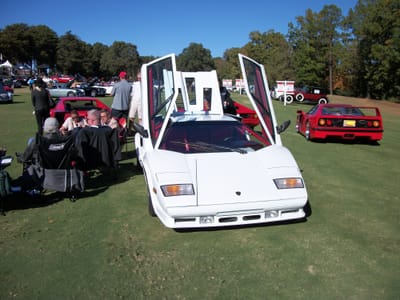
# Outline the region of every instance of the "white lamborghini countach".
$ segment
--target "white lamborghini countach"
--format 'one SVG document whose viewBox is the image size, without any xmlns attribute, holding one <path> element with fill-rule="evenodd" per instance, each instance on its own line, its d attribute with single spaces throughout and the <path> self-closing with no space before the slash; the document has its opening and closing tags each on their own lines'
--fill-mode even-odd
<svg viewBox="0 0 400 300">
<path fill-rule="evenodd" d="M 255 131 L 241 122 L 238 116 L 224 114 L 216 71 L 200 72 L 181 72 L 176 70 L 175 54 L 170 54 L 142 66 L 142 124 L 134 124 L 136 132 L 135 143 L 138 161 L 143 170 L 148 189 L 148 205 L 150 215 L 155 216 L 168 228 L 201 228 L 255 224 L 305 218 L 304 208 L 308 200 L 306 187 L 297 163 L 288 149 L 282 146 L 280 133 L 287 128 L 288 122 L 278 126 L 272 104 L 264 67 L 251 59 L 239 54 L 239 58 L 248 97 L 261 123 Z"/>
</svg>

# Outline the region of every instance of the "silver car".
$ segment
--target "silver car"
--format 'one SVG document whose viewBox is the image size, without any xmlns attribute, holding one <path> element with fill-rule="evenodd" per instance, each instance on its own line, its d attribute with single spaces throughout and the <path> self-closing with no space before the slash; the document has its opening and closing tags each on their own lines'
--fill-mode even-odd
<svg viewBox="0 0 400 300">
<path fill-rule="evenodd" d="M 84 96 L 84 91 L 80 89 L 69 88 L 58 85 L 54 85 L 50 87 L 48 87 L 48 90 L 52 98 L 67 97 L 80 96 Z"/>
</svg>

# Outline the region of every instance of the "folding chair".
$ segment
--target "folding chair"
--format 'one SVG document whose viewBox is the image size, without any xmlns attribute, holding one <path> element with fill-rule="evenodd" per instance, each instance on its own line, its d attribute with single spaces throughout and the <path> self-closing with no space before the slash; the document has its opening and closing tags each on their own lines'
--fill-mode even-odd
<svg viewBox="0 0 400 300">
<path fill-rule="evenodd" d="M 27 167 L 27 172 L 33 177 L 33 181 L 38 185 L 40 190 L 54 191 L 67 193 L 69 196 L 71 201 L 75 201 L 77 197 L 77 194 L 84 191 L 84 181 L 83 172 L 75 167 L 75 159 L 76 153 L 72 136 L 56 136 L 53 138 L 49 138 L 38 136 L 37 135 L 36 140 L 37 145 L 35 149 L 32 164 Z"/>
</svg>

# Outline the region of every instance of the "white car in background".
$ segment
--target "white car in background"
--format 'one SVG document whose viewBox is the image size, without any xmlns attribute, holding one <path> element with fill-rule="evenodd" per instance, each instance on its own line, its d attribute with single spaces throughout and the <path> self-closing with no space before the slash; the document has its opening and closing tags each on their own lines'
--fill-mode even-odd
<svg viewBox="0 0 400 300">
<path fill-rule="evenodd" d="M 49 90 L 50 96 L 53 98 L 66 97 L 80 96 L 84 96 L 85 94 L 84 90 L 77 88 L 69 88 L 61 85 L 55 84 L 52 85 L 47 88 L 48 92 Z"/>
<path fill-rule="evenodd" d="M 253 131 L 234 116 L 224 114 L 216 72 L 181 72 L 176 70 L 175 54 L 171 54 L 141 66 L 143 113 L 142 124 L 133 124 L 136 130 L 135 141 L 138 161 L 143 170 L 148 190 L 148 206 L 150 215 L 157 216 L 166 227 L 175 228 L 200 228 L 256 224 L 297 219 L 306 217 L 304 208 L 307 204 L 308 198 L 305 184 L 298 166 L 290 151 L 282 145 L 280 133 L 288 127 L 289 121 L 278 127 L 269 92 L 264 67 L 246 56 L 239 55 L 247 95 L 260 120 L 260 132 Z"/>
</svg>

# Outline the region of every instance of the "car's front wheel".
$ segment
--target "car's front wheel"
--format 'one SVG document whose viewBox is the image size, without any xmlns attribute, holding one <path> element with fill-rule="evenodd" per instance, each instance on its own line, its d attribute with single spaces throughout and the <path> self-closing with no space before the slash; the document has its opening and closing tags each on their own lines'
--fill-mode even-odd
<svg viewBox="0 0 400 300">
<path fill-rule="evenodd" d="M 293 95 L 287 95 L 286 98 L 286 102 L 287 104 L 291 104 L 292 103 L 294 99 Z"/>
<path fill-rule="evenodd" d="M 302 102 L 304 99 L 304 95 L 302 93 L 298 93 L 296 96 L 296 100 L 300 102 Z"/>
<path fill-rule="evenodd" d="M 90 94 L 92 97 L 96 97 L 97 93 L 96 95 L 96 90 L 91 90 Z"/>
<path fill-rule="evenodd" d="M 68 92 L 67 95 L 69 97 L 73 97 L 74 96 L 74 92 Z"/>
<path fill-rule="evenodd" d="M 328 103 L 328 102 L 327 98 L 320 98 L 318 102 L 320 104 L 324 104 Z"/>
</svg>

